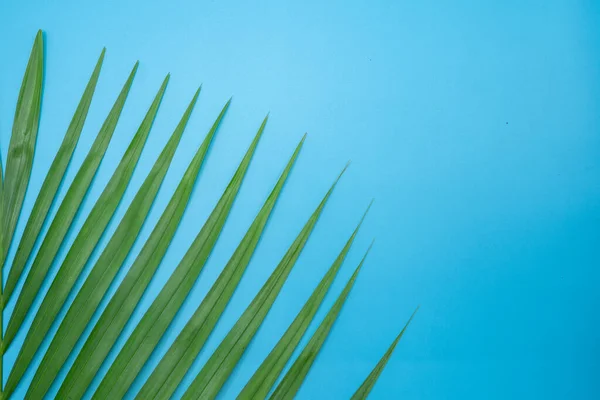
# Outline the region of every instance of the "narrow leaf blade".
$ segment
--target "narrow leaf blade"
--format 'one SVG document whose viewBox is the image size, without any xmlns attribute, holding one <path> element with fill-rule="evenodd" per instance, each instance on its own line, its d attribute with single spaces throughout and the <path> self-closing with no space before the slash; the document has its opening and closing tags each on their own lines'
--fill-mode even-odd
<svg viewBox="0 0 600 400">
<path fill-rule="evenodd" d="M 418 310 L 419 307 L 417 307 L 401 331 L 392 343 L 388 349 L 368 376 L 351 398 L 351 400 L 366 400 L 371 391 L 392 355 L 395 348 Z"/>
<path fill-rule="evenodd" d="M 5 289 L 5 301 L 9 300 L 30 256 L 57 192 L 78 141 L 86 119 L 98 79 L 105 54 L 103 49 L 87 85 L 60 147 L 49 169 L 45 179 L 39 192 L 20 241 L 14 258 L 11 265 Z"/>
<path fill-rule="evenodd" d="M 41 30 L 36 35 L 18 98 L 8 152 L 4 185 L 4 244 L 4 254 L 2 254 L 2 264 L 9 249 L 28 185 L 32 167 L 40 116 L 44 70 L 44 45 L 43 34 Z"/>
</svg>

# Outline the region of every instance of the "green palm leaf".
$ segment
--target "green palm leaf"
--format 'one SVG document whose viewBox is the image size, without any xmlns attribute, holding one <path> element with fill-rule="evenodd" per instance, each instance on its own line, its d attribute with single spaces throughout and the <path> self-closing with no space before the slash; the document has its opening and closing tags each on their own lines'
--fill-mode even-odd
<svg viewBox="0 0 600 400">
<path fill-rule="evenodd" d="M 170 398 L 217 323 L 251 259 L 268 220 L 295 161 L 305 140 L 305 135 L 298 145 L 274 188 L 261 209 L 231 258 L 196 311 L 161 361 L 136 397 L 137 399 Z"/>
<path fill-rule="evenodd" d="M 164 81 L 108 183 L 95 203 L 60 265 L 47 293 L 39 293 L 83 203 L 114 133 L 138 67 L 136 63 L 60 204 L 44 236 L 40 236 L 81 135 L 98 81 L 105 54 L 102 50 L 60 146 L 45 177 L 12 260 L 8 264 L 9 271 L 6 286 L 0 285 L 0 312 L 24 276 L 24 282 L 5 332 L 0 339 L 0 378 L 4 353 L 29 315 L 38 296 L 43 297 L 8 378 L 5 390 L 0 387 L 0 400 L 10 399 L 52 327 L 58 327 L 27 390 L 26 399 L 44 398 L 63 368 L 67 374 L 58 391 L 58 399 L 82 399 L 134 312 L 169 247 L 191 197 L 192 191 L 211 143 L 231 101 L 226 103 L 193 158 L 153 230 L 86 339 L 72 366 L 67 369 L 65 364 L 117 276 L 139 235 L 171 164 L 199 94 L 198 89 L 168 141 L 87 275 L 82 273 L 114 215 L 129 184 L 148 137 L 166 89 L 169 75 Z M 198 278 L 220 235 L 241 186 L 267 122 L 265 118 L 231 180 L 193 242 L 120 351 L 92 397 L 97 400 L 123 398 L 174 319 Z M 303 137 L 239 245 L 203 300 L 136 396 L 138 400 L 171 398 L 218 323 L 247 268 L 305 140 Z M 0 161 L 0 262 L 3 267 L 20 216 L 32 169 L 41 111 L 44 71 L 44 36 L 39 30 L 34 42 L 19 93 L 8 153 L 5 178 Z M 215 398 L 238 364 L 276 300 L 306 244 L 337 183 L 344 172 L 344 168 L 263 286 L 202 368 L 184 394 L 183 399 Z M 366 212 L 337 257 L 286 331 L 237 397 L 245 400 L 266 398 L 312 322 L 346 257 L 367 213 Z M 292 399 L 299 390 L 341 311 L 368 253 L 368 249 L 347 284 L 313 335 L 271 395 L 275 399 Z M 368 396 L 413 317 L 414 313 L 352 398 L 358 400 Z M 83 283 L 61 321 L 60 313 L 80 278 Z M 41 243 L 36 255 L 33 248 L 39 239 Z M 24 273 L 31 259 L 30 272 Z"/>
<path fill-rule="evenodd" d="M 338 256 L 303 307 L 277 344 L 253 375 L 237 398 L 247 400 L 260 398 L 265 399 L 311 323 L 349 251 L 369 209 L 370 205 Z"/>
<path fill-rule="evenodd" d="M 18 298 L 5 333 L 5 348 L 8 347 L 24 320 L 44 280 L 55 257 L 58 252 L 97 171 L 115 129 L 133 80 L 138 64 L 136 63 L 100 131 L 61 203 L 57 212 L 51 224 L 37 253 Z"/>
<path fill-rule="evenodd" d="M 4 183 L 3 224 L 3 240 L 4 250 L 1 261 L 2 265 L 11 242 L 27 189 L 32 168 L 35 145 L 39 126 L 44 68 L 44 52 L 43 34 L 40 29 L 36 36 L 19 94 L 8 152 Z"/>
<path fill-rule="evenodd" d="M 143 148 L 157 112 L 168 82 L 168 75 L 161 86 L 139 128 L 111 178 L 83 224 L 59 269 L 36 315 L 28 332 L 24 343 L 20 350 L 6 385 L 6 392 L 10 395 L 18 383 L 62 307 L 72 288 L 111 219 L 127 187 Z"/>
<path fill-rule="evenodd" d="M 81 398 L 130 317 L 161 261 L 172 239 L 189 201 L 191 193 L 211 142 L 230 103 L 228 100 L 194 157 L 159 220 L 127 274 L 108 304 L 77 357 L 61 386 L 58 393 L 57 398 Z"/>
<path fill-rule="evenodd" d="M 203 267 L 217 240 L 237 194 L 263 131 L 267 121 L 265 117 L 251 145 L 231 181 L 201 230 L 180 263 L 131 335 L 108 371 L 94 395 L 93 399 L 119 398 L 123 397 L 184 301 Z"/>
<path fill-rule="evenodd" d="M 314 227 L 338 181 L 345 170 L 345 167 L 324 197 L 267 281 L 245 311 L 207 362 L 184 394 L 183 399 L 215 398 L 235 367 L 266 316 L 302 251 Z"/>
<path fill-rule="evenodd" d="M 144 182 L 138 191 L 113 235 L 95 264 L 61 324 L 34 377 L 27 394 L 31 398 L 42 398 L 45 394 L 102 299 L 112 280 L 128 254 L 136 239 L 148 214 L 172 160 L 199 93 L 199 89 L 195 94 L 184 115 Z"/>
<path fill-rule="evenodd" d="M 338 298 L 306 346 L 290 368 L 269 399 L 293 399 L 298 391 L 322 346 L 339 314 L 354 284 L 358 274 L 369 252 L 370 246 L 366 253 Z"/>
<path fill-rule="evenodd" d="M 37 197 L 18 246 L 17 251 L 11 265 L 5 289 L 5 301 L 9 300 L 31 254 L 32 250 L 44 223 L 70 161 L 84 125 L 99 76 L 105 53 L 103 49 L 66 133 L 62 143 L 50 167 Z"/>
</svg>

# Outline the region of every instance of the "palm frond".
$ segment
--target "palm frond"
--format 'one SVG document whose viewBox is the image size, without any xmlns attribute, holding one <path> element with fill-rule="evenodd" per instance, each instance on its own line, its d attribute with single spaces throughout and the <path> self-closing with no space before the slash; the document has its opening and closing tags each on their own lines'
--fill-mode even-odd
<svg viewBox="0 0 600 400">
<path fill-rule="evenodd" d="M 98 400 L 123 398 L 171 324 L 201 273 L 220 235 L 241 187 L 267 123 L 265 117 L 233 176 L 191 245 L 111 364 L 93 394 L 90 386 L 132 316 L 168 249 L 186 209 L 206 155 L 231 101 L 226 103 L 199 147 L 150 235 L 94 325 L 89 325 L 138 238 L 173 160 L 200 91 L 196 91 L 184 113 L 97 259 L 85 275 L 84 270 L 113 217 L 129 184 L 158 112 L 169 78 L 165 78 L 127 149 L 66 253 L 46 294 L 40 291 L 72 227 L 113 136 L 138 68 L 135 64 L 87 154 L 60 202 L 45 235 L 40 236 L 70 163 L 89 112 L 104 60 L 103 50 L 88 81 L 60 146 L 44 179 L 12 260 L 5 262 L 29 184 L 41 112 L 44 71 L 44 35 L 39 31 L 36 35 L 19 93 L 6 165 L 6 177 L 0 165 L 0 263 L 9 269 L 6 286 L 0 285 L 0 326 L 8 299 L 14 296 L 20 281 L 24 281 L 0 344 L 0 377 L 4 352 L 24 326 L 27 315 L 34 314 L 4 388 L 0 388 L 0 400 L 11 399 L 54 325 L 58 328 L 42 358 L 25 395 L 27 399 L 44 399 L 63 370 L 66 375 L 58 390 L 57 399 L 80 399 L 87 394 Z M 172 397 L 218 323 L 249 265 L 305 141 L 305 134 L 288 161 L 275 185 L 236 249 L 205 297 L 137 394 L 137 399 L 167 399 Z M 346 166 L 324 196 L 267 280 L 201 369 L 183 395 L 183 399 L 215 398 L 241 360 L 277 298 L 303 250 Z M 332 264 L 286 331 L 238 395 L 239 399 L 263 399 L 267 397 L 308 329 L 338 273 L 368 212 L 369 207 Z M 338 317 L 369 251 L 370 246 L 352 276 L 327 314 L 271 395 L 275 399 L 290 399 L 295 397 Z M 354 395 L 354 400 L 367 398 L 413 316 Z M 69 369 L 65 364 L 80 340 L 84 343 Z M 88 326 L 92 331 L 85 340 L 81 340 Z M 82 287 L 73 294 L 77 281 L 82 281 Z M 41 305 L 36 312 L 34 302 L 40 297 Z M 34 256 L 34 248 L 39 239 L 42 243 Z M 67 300 L 72 294 L 75 298 L 70 305 Z"/>
</svg>

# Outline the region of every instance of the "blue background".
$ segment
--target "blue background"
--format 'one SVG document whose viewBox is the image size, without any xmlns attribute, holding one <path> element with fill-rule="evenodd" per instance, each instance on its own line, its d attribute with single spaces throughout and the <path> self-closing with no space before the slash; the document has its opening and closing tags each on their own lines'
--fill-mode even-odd
<svg viewBox="0 0 600 400">
<path fill-rule="evenodd" d="M 199 84 L 204 83 L 200 98 L 156 203 L 127 263 L 131 263 L 169 199 L 186 166 L 224 102 L 233 94 L 233 103 L 214 142 L 179 231 L 132 322 L 137 322 L 189 245 L 222 192 L 266 112 L 272 116 L 216 249 L 180 313 L 129 394 L 134 395 L 194 310 L 243 235 L 304 131 L 309 136 L 257 251 L 223 319 L 182 386 L 186 387 L 272 270 L 345 162 L 353 160 L 270 314 L 224 390 L 222 398 L 232 398 L 274 345 L 343 245 L 372 197 L 376 202 L 317 318 L 322 318 L 374 236 L 376 244 L 330 336 L 300 392 L 300 399 L 348 399 L 419 303 L 422 307 L 373 391 L 373 399 L 411 399 L 600 398 L 600 351 L 598 338 L 600 295 L 600 4 L 594 0 L 496 1 L 214 1 L 33 1 L 3 0 L 0 4 L 0 126 L 2 154 L 5 159 L 17 94 L 36 29 L 46 30 L 46 74 L 41 122 L 33 174 L 16 236 L 21 234 L 36 195 L 103 45 L 108 51 L 90 113 L 60 195 L 66 190 L 135 60 L 142 61 L 123 115 L 70 241 L 108 180 L 167 71 L 173 75 L 151 135 L 128 190 L 107 233 L 112 232 Z M 24 337 L 22 331 L 6 356 L 8 370 Z M 135 325 L 129 324 L 118 348 Z M 26 385 L 21 385 L 16 397 L 22 396 Z"/>
</svg>

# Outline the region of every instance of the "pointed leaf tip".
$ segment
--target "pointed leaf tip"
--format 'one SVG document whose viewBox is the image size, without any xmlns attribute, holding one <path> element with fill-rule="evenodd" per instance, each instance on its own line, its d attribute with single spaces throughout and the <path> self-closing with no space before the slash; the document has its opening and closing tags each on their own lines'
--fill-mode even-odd
<svg viewBox="0 0 600 400">
<path fill-rule="evenodd" d="M 201 85 L 195 92 L 192 99 L 189 104 L 187 108 L 191 111 L 197 100 L 201 91 Z"/>
<path fill-rule="evenodd" d="M 351 160 L 348 160 L 341 172 L 340 175 L 340 176 L 348 169 L 351 164 Z"/>
<path fill-rule="evenodd" d="M 306 139 L 306 134 L 304 134 L 298 143 L 297 147 L 300 148 L 303 146 Z"/>
<path fill-rule="evenodd" d="M 163 80 L 162 84 L 161 85 L 161 90 L 165 90 L 164 89 L 168 83 L 170 79 L 170 74 L 167 74 Z"/>
<path fill-rule="evenodd" d="M 266 126 L 268 119 L 268 113 L 263 120 L 256 135 L 255 140 L 257 140 L 261 137 L 264 130 Z"/>
<path fill-rule="evenodd" d="M 344 167 L 339 174 L 335 181 L 333 185 L 337 185 L 337 184 L 348 168 L 350 164 L 350 160 Z"/>
<path fill-rule="evenodd" d="M 407 325 L 410 324 L 410 323 L 416 314 L 419 309 L 420 309 L 420 305 L 417 305 L 417 306 L 414 311 L 413 313 L 407 322 Z"/>
<path fill-rule="evenodd" d="M 382 372 L 392 355 L 396 347 L 414 316 L 420 307 L 418 305 L 417 307 L 400 332 L 393 341 L 385 353 L 380 359 L 376 365 L 371 371 L 367 377 L 351 398 L 351 400 L 366 400 Z"/>
<path fill-rule="evenodd" d="M 367 258 L 367 257 L 371 250 L 373 245 L 373 240 L 365 252 L 354 273 L 353 272 L 353 277 L 356 277 L 358 273 L 362 268 Z"/>
<path fill-rule="evenodd" d="M 372 207 L 373 201 L 371 201 L 367 207 L 361 218 L 361 219 L 356 229 L 357 230 L 358 230 L 364 221 L 371 207 Z"/>
<path fill-rule="evenodd" d="M 364 256 L 365 259 L 366 257 L 371 250 L 374 244 L 375 240 L 375 237 L 371 242 Z"/>
<path fill-rule="evenodd" d="M 320 204 L 320 207 L 324 207 L 325 204 L 333 192 L 340 179 L 344 173 L 347 167 L 347 165 L 341 172 L 330 187 Z"/>
</svg>

